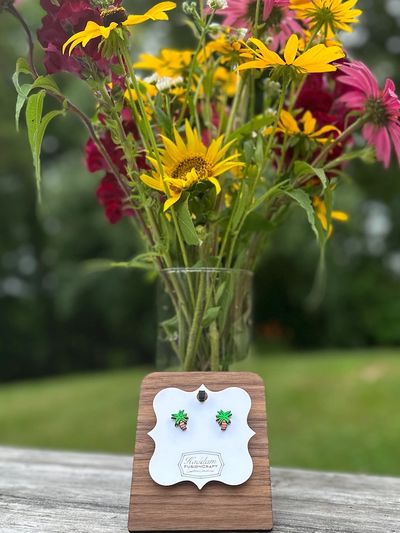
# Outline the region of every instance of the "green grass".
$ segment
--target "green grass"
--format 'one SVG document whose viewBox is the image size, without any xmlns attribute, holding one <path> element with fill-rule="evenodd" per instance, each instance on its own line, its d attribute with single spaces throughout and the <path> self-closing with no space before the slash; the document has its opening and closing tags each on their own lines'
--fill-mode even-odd
<svg viewBox="0 0 400 533">
<path fill-rule="evenodd" d="M 236 368 L 256 371 L 264 378 L 267 388 L 271 461 L 273 465 L 311 468 L 316 469 L 400 475 L 400 357 L 394 351 L 380 350 L 376 351 L 306 353 L 291 355 L 273 354 L 250 359 L 240 364 Z M 131 453 L 133 449 L 135 421 L 140 382 L 149 369 L 140 369 L 64 377 L 2 386 L 0 392 L 0 444 L 40 447 Z"/>
</svg>

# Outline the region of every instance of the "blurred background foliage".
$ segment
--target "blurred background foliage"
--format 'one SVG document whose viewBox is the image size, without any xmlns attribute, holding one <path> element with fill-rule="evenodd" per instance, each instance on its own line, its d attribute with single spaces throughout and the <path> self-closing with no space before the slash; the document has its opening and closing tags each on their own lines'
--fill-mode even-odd
<svg viewBox="0 0 400 533">
<path fill-rule="evenodd" d="M 129 219 L 114 226 L 109 225 L 96 201 L 95 191 L 101 175 L 90 175 L 83 166 L 83 149 L 87 133 L 73 116 L 52 123 L 45 140 L 43 157 L 44 175 L 42 206 L 37 206 L 31 158 L 25 128 L 16 133 L 14 123 L 15 92 L 11 80 L 16 58 L 26 52 L 24 36 L 19 26 L 9 15 L 1 14 L 0 22 L 0 180 L 0 381 L 11 380 L 92 369 L 111 368 L 153 363 L 155 347 L 155 278 L 137 270 L 119 270 L 88 274 L 82 266 L 87 259 L 106 258 L 121 261 L 132 258 L 141 248 L 132 232 Z M 318 257 L 318 249 L 302 213 L 294 211 L 289 222 L 272 237 L 267 252 L 260 262 L 255 281 L 256 340 L 264 345 L 294 349 L 339 347 L 400 346 L 400 173 L 395 165 L 387 173 L 378 165 L 368 166 L 360 163 L 348 169 L 349 180 L 338 189 L 336 208 L 348 211 L 351 218 L 347 225 L 337 225 L 329 246 L 326 294 L 318 307 L 309 303 Z M 392 77 L 400 88 L 400 0 L 360 0 L 359 5 L 364 11 L 363 22 L 346 40 L 353 56 L 367 61 L 379 78 Z M 136 30 L 138 50 L 157 52 L 160 46 L 187 47 L 190 32 L 180 31 L 180 16 L 175 14 L 175 26 L 163 25 L 156 38 L 150 29 Z M 91 113 L 94 105 L 82 83 L 70 76 L 64 76 L 63 81 L 72 100 Z M 32 27 L 38 28 L 42 14 L 37 1 L 22 3 L 22 11 Z M 135 2 L 135 11 L 140 12 L 147 2 Z"/>
</svg>

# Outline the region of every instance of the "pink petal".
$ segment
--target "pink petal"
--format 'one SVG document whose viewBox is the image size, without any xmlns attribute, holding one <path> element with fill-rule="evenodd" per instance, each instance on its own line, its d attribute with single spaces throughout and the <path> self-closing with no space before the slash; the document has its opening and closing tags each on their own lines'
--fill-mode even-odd
<svg viewBox="0 0 400 533">
<path fill-rule="evenodd" d="M 264 0 L 263 21 L 267 20 L 271 14 L 272 10 L 274 6 L 274 0 Z"/>
<path fill-rule="evenodd" d="M 397 157 L 399 165 L 400 167 L 400 124 L 397 124 L 393 123 L 388 127 L 391 137 Z"/>
<path fill-rule="evenodd" d="M 391 155 L 391 145 L 390 140 L 389 133 L 386 127 L 380 127 L 376 136 L 376 141 L 375 146 L 377 157 L 379 161 L 383 162 L 385 168 L 389 167 Z"/>
<path fill-rule="evenodd" d="M 356 91 L 351 91 L 344 94 L 339 98 L 338 97 L 337 102 L 345 104 L 347 108 L 355 110 L 360 109 L 364 109 L 366 98 L 364 94 L 360 92 Z"/>
</svg>

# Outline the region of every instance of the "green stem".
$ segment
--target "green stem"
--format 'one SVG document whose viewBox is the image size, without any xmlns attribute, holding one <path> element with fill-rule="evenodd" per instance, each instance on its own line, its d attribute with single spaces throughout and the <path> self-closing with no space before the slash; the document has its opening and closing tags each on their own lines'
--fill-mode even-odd
<svg viewBox="0 0 400 533">
<path fill-rule="evenodd" d="M 241 101 L 241 97 L 242 93 L 245 83 L 246 74 L 241 75 L 240 81 L 232 105 L 225 134 L 225 139 L 227 140 L 233 129 L 234 122 L 236 117 L 239 105 Z"/>
<path fill-rule="evenodd" d="M 258 34 L 260 20 L 261 14 L 261 8 L 263 3 L 261 0 L 257 0 L 256 4 L 255 17 L 253 33 L 254 37 L 258 38 L 259 32 Z"/>
<path fill-rule="evenodd" d="M 220 370 L 220 365 L 219 342 L 219 333 L 217 325 L 215 321 L 213 321 L 210 326 L 209 331 L 211 358 L 210 364 L 211 366 L 211 371 L 216 372 Z"/>
<path fill-rule="evenodd" d="M 179 117 L 177 121 L 177 127 L 181 124 L 185 116 L 190 95 L 192 91 L 192 86 L 195 68 L 196 68 L 198 55 L 203 48 L 209 27 L 214 17 L 215 13 L 214 11 L 208 19 L 202 30 L 198 44 L 194 52 L 189 69 L 186 86 L 187 96 L 184 101 Z"/>
<path fill-rule="evenodd" d="M 204 314 L 204 311 L 206 307 L 204 295 L 205 291 L 205 283 L 207 272 L 199 272 L 200 279 L 198 289 L 196 305 L 195 306 L 192 324 L 190 331 L 187 347 L 187 351 L 185 359 L 184 368 L 185 371 L 190 371 L 194 369 L 197 352 L 197 348 L 201 331 L 201 326 Z"/>
<path fill-rule="evenodd" d="M 140 89 L 139 83 L 133 68 L 132 63 L 127 45 L 125 41 L 120 50 L 123 61 L 121 62 L 123 66 L 130 78 L 134 89 L 136 93 L 139 107 L 141 114 L 141 124 L 144 124 L 145 133 L 142 138 L 147 151 L 154 153 L 154 157 L 156 158 L 162 180 L 166 191 L 169 190 L 167 185 L 164 181 L 163 168 L 155 136 L 150 123 L 148 119 L 142 95 Z M 183 237 L 178 223 L 174 209 L 172 209 L 171 212 L 184 264 L 185 267 L 189 268 L 189 263 Z M 193 302 L 194 300 L 194 294 L 193 289 L 191 289 Z"/>
</svg>

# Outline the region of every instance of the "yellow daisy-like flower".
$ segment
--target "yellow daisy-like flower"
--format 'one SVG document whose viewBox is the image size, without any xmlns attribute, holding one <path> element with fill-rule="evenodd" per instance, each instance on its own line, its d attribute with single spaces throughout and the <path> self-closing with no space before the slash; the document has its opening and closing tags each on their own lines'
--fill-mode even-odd
<svg viewBox="0 0 400 533">
<path fill-rule="evenodd" d="M 256 46 L 255 50 L 247 46 L 248 49 L 241 56 L 249 59 L 253 57 L 250 61 L 245 62 L 238 67 L 238 70 L 253 69 L 280 68 L 284 67 L 292 69 L 298 74 L 332 72 L 338 68 L 330 63 L 346 56 L 340 46 L 332 46 L 328 47 L 323 44 L 317 45 L 298 55 L 299 47 L 299 37 L 294 33 L 288 40 L 283 53 L 284 57 L 283 59 L 275 52 L 269 49 L 263 42 L 258 39 L 254 38 L 248 40 Z"/>
<path fill-rule="evenodd" d="M 286 110 L 282 110 L 281 112 L 277 130 L 279 132 L 285 133 L 290 136 L 305 136 L 322 144 L 327 143 L 330 139 L 332 133 L 335 132 L 339 134 L 341 133 L 339 129 L 332 125 L 327 125 L 317 129 L 317 120 L 315 119 L 310 111 L 306 111 L 298 122 L 293 115 Z M 265 130 L 264 134 L 269 134 L 273 131 L 271 127 Z"/>
<path fill-rule="evenodd" d="M 330 213 L 330 220 L 328 220 L 328 214 L 326 204 L 322 198 L 318 197 L 313 197 L 312 202 L 317 216 L 323 228 L 328 234 L 328 238 L 330 237 L 333 231 L 333 226 L 331 221 L 334 220 L 341 222 L 346 222 L 349 220 L 349 216 L 346 212 L 334 210 Z"/>
<path fill-rule="evenodd" d="M 149 20 L 168 20 L 168 16 L 165 12 L 176 8 L 176 3 L 167 1 L 169 2 L 162 2 L 154 6 L 142 15 L 128 15 L 123 7 L 115 7 L 102 10 L 101 14 L 104 25 L 100 25 L 93 21 L 88 21 L 84 30 L 75 34 L 68 39 L 63 46 L 63 54 L 69 46 L 69 56 L 77 45 L 84 47 L 92 40 L 100 37 L 104 40 L 108 39 L 113 31 L 120 27 L 127 27 L 143 23 Z"/>
<path fill-rule="evenodd" d="M 230 98 L 234 97 L 236 93 L 238 88 L 239 78 L 238 74 L 221 66 L 216 68 L 213 79 L 213 83 L 220 86 L 223 92 Z"/>
<path fill-rule="evenodd" d="M 204 52 L 199 54 L 200 58 L 204 56 L 204 60 L 208 58 L 213 53 L 217 53 L 220 55 L 220 59 L 221 65 L 233 59 L 240 51 L 242 46 L 239 40 L 235 39 L 233 35 L 230 35 L 230 30 L 228 27 L 224 33 L 223 33 L 217 38 L 208 42 L 205 47 Z"/>
<path fill-rule="evenodd" d="M 363 13 L 360 9 L 353 9 L 358 0 L 291 0 L 291 9 L 296 10 L 296 17 L 300 19 L 308 19 L 310 29 L 312 30 L 317 27 L 324 31 L 326 36 L 330 38 L 338 31 L 352 32 L 351 24 L 359 23 L 358 17 Z"/>
<path fill-rule="evenodd" d="M 164 148 L 159 150 L 162 169 L 154 157 L 147 156 L 154 168 L 151 175 L 142 175 L 141 179 L 146 185 L 167 195 L 167 199 L 164 204 L 164 211 L 166 211 L 180 199 L 184 191 L 188 191 L 201 181 L 210 181 L 215 187 L 217 194 L 222 190 L 217 177 L 244 164 L 237 160 L 240 154 L 236 153 L 228 157 L 224 157 L 231 146 L 232 142 L 223 145 L 224 137 L 222 136 L 212 141 L 208 147 L 203 143 L 197 131 L 192 129 L 188 121 L 185 125 L 185 141 L 175 128 L 174 133 L 174 141 L 162 136 Z"/>
<path fill-rule="evenodd" d="M 163 49 L 158 56 L 145 53 L 139 55 L 139 61 L 134 64 L 134 68 L 152 71 L 162 77 L 172 77 L 179 76 L 190 64 L 192 58 L 193 52 L 188 50 Z"/>
</svg>

